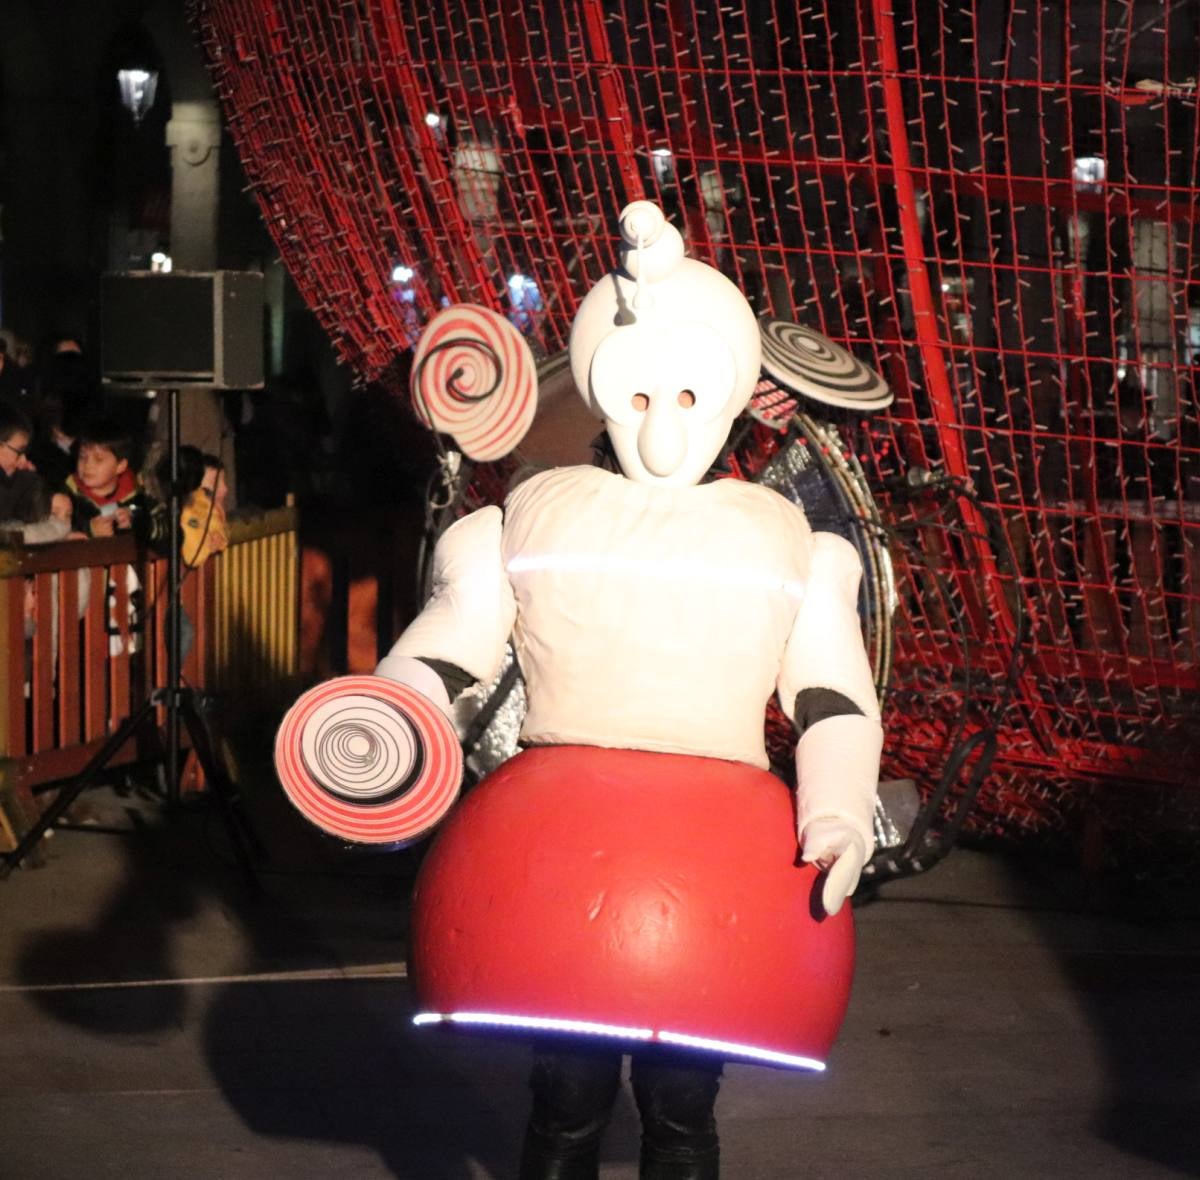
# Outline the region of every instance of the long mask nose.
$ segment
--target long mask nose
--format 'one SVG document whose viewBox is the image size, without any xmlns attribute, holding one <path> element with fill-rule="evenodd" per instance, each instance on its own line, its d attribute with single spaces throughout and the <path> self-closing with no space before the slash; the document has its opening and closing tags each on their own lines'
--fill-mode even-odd
<svg viewBox="0 0 1200 1180">
<path fill-rule="evenodd" d="M 662 394 L 652 397 L 638 433 L 638 453 L 643 464 L 651 474 L 660 478 L 670 476 L 682 465 L 687 455 L 687 431 L 681 416 L 683 412 L 675 407 L 668 396 Z"/>
</svg>

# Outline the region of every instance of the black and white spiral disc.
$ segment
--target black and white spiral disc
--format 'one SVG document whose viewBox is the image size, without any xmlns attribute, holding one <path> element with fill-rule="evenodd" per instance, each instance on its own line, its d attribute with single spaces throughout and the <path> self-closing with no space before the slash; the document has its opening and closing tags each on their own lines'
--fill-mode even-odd
<svg viewBox="0 0 1200 1180">
<path fill-rule="evenodd" d="M 845 349 L 823 335 L 801 325 L 782 320 L 774 319 L 760 321 L 763 370 L 782 387 L 824 404 L 850 409 L 871 410 L 883 408 L 892 402 L 894 396 L 881 376 Z"/>
<path fill-rule="evenodd" d="M 457 797 L 462 771 L 462 751 L 451 725 L 435 704 L 411 687 L 377 676 L 346 676 L 327 681 L 304 693 L 289 710 L 276 735 L 275 764 L 286 795 L 308 820 L 327 832 L 352 842 L 389 845 L 409 843 L 427 833 L 442 817 Z"/>
</svg>

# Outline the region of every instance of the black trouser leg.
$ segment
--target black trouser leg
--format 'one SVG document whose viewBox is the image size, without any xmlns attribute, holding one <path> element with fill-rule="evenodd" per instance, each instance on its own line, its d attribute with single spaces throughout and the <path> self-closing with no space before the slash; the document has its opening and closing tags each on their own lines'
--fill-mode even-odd
<svg viewBox="0 0 1200 1180">
<path fill-rule="evenodd" d="M 619 1089 L 622 1055 L 607 1047 L 573 1047 L 568 1051 L 544 1045 L 536 1053 L 530 1081 L 534 1104 L 524 1140 L 519 1180 L 597 1180 L 600 1142 Z"/>
<path fill-rule="evenodd" d="M 719 1172 L 719 1144 L 714 1113 L 722 1065 L 720 1059 L 653 1050 L 633 1054 L 632 1084 L 643 1128 L 640 1173 L 641 1180 L 716 1180 Z"/>
</svg>

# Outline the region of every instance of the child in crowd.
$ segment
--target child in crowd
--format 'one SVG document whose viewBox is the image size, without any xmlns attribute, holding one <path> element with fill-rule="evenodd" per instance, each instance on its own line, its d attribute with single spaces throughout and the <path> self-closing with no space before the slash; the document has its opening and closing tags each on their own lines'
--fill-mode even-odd
<svg viewBox="0 0 1200 1180">
<path fill-rule="evenodd" d="M 69 524 L 62 519 L 62 503 L 57 504 L 59 512 L 52 515 L 50 502 L 44 483 L 27 456 L 32 434 L 32 425 L 25 413 L 8 403 L 0 402 L 0 532 L 19 535 L 19 539 L 26 544 L 43 543 L 61 540 L 67 535 Z"/>
<path fill-rule="evenodd" d="M 178 454 L 178 493 L 180 504 L 181 555 L 185 567 L 196 567 L 213 553 L 223 551 L 228 545 L 226 510 L 228 491 L 222 460 L 191 445 L 182 445 Z M 169 457 L 163 457 L 154 472 L 161 496 L 165 497 L 169 489 L 170 475 Z"/>
<path fill-rule="evenodd" d="M 179 447 L 176 489 L 180 506 L 180 514 L 176 526 L 179 531 L 183 578 L 212 554 L 228 548 L 228 538 L 225 505 L 228 492 L 222 460 L 189 444 Z M 185 608 L 180 611 L 180 660 L 185 659 L 195 640 L 195 627 Z M 170 489 L 170 460 L 168 455 L 159 461 L 154 473 L 161 497 L 168 497 Z M 169 634 L 170 617 L 166 622 Z"/>
<path fill-rule="evenodd" d="M 106 419 L 97 419 L 82 425 L 77 442 L 77 455 L 74 475 L 67 478 L 66 489 L 72 500 L 72 535 L 83 538 L 113 536 L 116 532 L 132 530 L 141 541 L 154 543 L 165 534 L 165 524 L 161 507 L 146 492 L 130 465 L 132 454 L 132 441 L 116 422 Z"/>
<path fill-rule="evenodd" d="M 165 536 L 166 522 L 162 506 L 149 496 L 131 467 L 133 443 L 118 422 L 99 417 L 84 423 L 80 428 L 76 446 L 75 472 L 66 481 L 65 490 L 71 500 L 71 539 L 110 537 L 120 532 L 132 532 L 139 541 L 155 546 Z M 131 651 L 140 641 L 143 602 L 141 586 L 132 566 L 127 566 L 124 575 L 130 603 L 128 625 Z M 106 581 L 110 654 L 119 654 L 124 645 L 120 623 L 116 615 L 116 590 L 110 571 Z"/>
</svg>

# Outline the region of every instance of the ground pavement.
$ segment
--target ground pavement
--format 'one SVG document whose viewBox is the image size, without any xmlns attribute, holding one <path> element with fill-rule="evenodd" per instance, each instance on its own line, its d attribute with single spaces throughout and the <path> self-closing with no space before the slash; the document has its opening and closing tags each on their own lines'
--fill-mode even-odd
<svg viewBox="0 0 1200 1180">
<path fill-rule="evenodd" d="M 348 853 L 302 828 L 266 784 L 248 788 L 272 856 L 262 898 L 251 899 L 231 866 L 221 824 L 205 810 L 167 816 L 155 801 L 105 789 L 91 796 L 92 830 L 58 831 L 46 845 L 45 866 L 21 870 L 0 886 L 0 1177 L 33 1180 L 169 1177 L 175 1180 L 512 1177 L 526 1108 L 527 1051 L 519 1045 L 413 1028 L 404 961 L 405 905 L 416 858 Z M 885 885 L 876 901 L 858 907 L 859 970 L 847 1023 L 824 1076 L 745 1066 L 728 1068 L 718 1105 L 725 1177 L 769 1180 L 799 1177 L 1200 1177 L 1200 1001 L 1200 920 L 1171 889 L 1124 891 L 1035 859 L 960 849 L 925 877 Z M 637 1121 L 626 1087 L 607 1137 L 602 1178 L 628 1180 L 636 1175 Z"/>
</svg>

